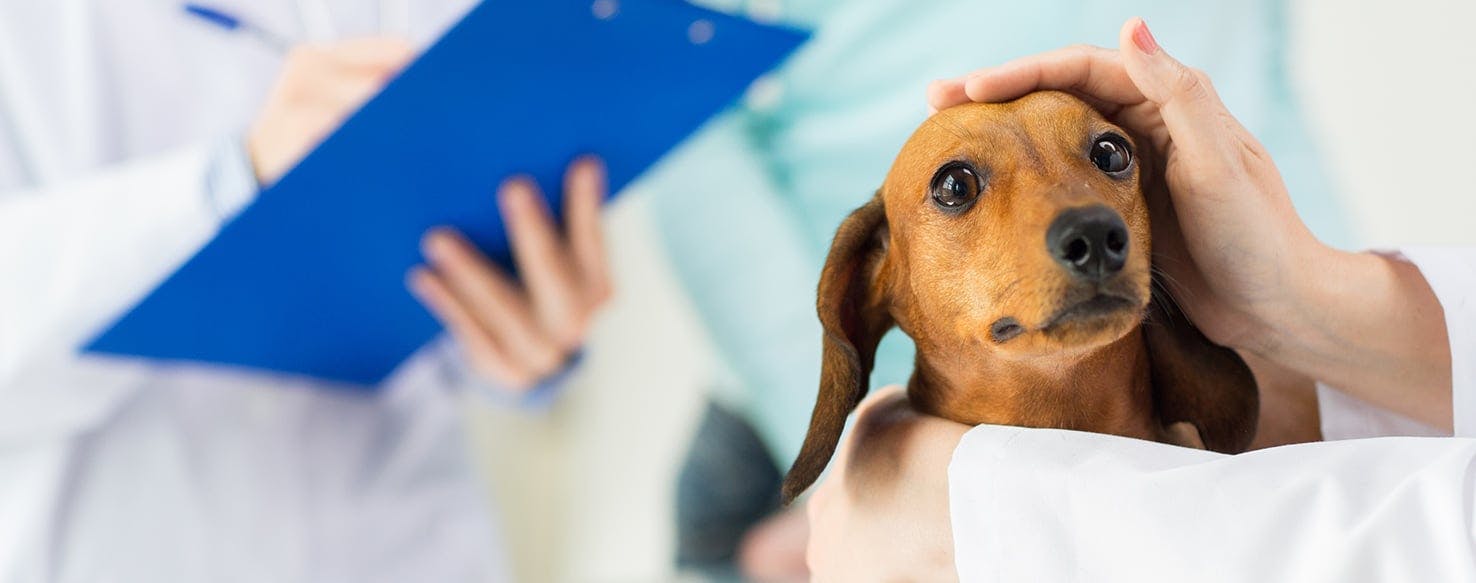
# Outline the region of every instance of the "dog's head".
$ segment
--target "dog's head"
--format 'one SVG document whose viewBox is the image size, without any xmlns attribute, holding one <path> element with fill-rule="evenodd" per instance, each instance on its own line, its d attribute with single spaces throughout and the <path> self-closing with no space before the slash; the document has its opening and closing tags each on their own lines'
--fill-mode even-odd
<svg viewBox="0 0 1476 583">
<path fill-rule="evenodd" d="M 872 205 L 883 207 L 887 234 L 875 282 L 904 331 L 927 330 L 914 337 L 921 350 L 972 345 L 1003 358 L 1029 358 L 1048 353 L 1090 350 L 1122 337 L 1139 323 L 1150 296 L 1150 220 L 1139 183 L 1141 166 L 1133 138 L 1078 100 L 1061 93 L 1036 93 L 1007 104 L 974 104 L 951 108 L 930 118 L 906 144 Z M 847 292 L 829 287 L 820 301 L 836 300 Z"/>
<path fill-rule="evenodd" d="M 802 451 L 785 483 L 784 499 L 791 499 L 814 481 L 833 453 L 847 415 L 865 395 L 876 345 L 887 330 L 897 324 L 914 339 L 921 360 L 965 367 L 984 358 L 1018 360 L 1083 356 L 1125 337 L 1142 323 L 1153 299 L 1150 217 L 1142 186 L 1152 176 L 1133 137 L 1081 101 L 1064 93 L 1042 91 L 1005 104 L 968 104 L 941 111 L 929 118 L 907 141 L 876 197 L 850 215 L 838 230 L 821 278 L 817 305 L 825 333 L 821 391 Z M 1196 332 L 1183 347 L 1166 347 L 1152 359 L 1157 363 L 1202 361 L 1231 370 L 1226 382 L 1244 383 L 1250 376 L 1234 353 L 1211 344 Z"/>
</svg>

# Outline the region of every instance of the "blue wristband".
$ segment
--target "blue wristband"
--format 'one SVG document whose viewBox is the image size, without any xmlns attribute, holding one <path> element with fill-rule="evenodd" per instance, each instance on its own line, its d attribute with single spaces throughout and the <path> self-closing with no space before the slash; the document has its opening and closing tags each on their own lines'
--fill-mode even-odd
<svg viewBox="0 0 1476 583">
<path fill-rule="evenodd" d="M 582 362 L 584 357 L 584 352 L 582 348 L 570 355 L 556 372 L 541 380 L 526 391 L 516 392 L 508 388 L 501 386 L 463 368 L 461 374 L 471 374 L 472 384 L 476 385 L 482 395 L 489 400 L 501 405 L 529 411 L 541 412 L 548 410 L 563 392 L 563 388 Z"/>
<path fill-rule="evenodd" d="M 551 407 L 553 403 L 563 392 L 563 388 L 569 379 L 578 368 L 584 359 L 584 350 L 580 348 L 571 354 L 555 373 L 543 379 L 519 397 L 515 405 L 519 408 L 527 410 L 545 411 Z"/>
</svg>

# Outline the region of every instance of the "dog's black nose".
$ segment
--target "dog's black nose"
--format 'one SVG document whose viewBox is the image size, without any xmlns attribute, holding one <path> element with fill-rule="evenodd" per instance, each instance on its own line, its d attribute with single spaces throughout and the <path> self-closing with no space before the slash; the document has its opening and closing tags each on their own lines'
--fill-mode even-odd
<svg viewBox="0 0 1476 583">
<path fill-rule="evenodd" d="M 1118 213 L 1102 204 L 1067 210 L 1059 215 L 1048 229 L 1046 237 L 1047 248 L 1055 259 L 1078 277 L 1093 281 L 1103 280 L 1121 271 L 1126 261 L 1129 242 L 1127 228 Z"/>
</svg>

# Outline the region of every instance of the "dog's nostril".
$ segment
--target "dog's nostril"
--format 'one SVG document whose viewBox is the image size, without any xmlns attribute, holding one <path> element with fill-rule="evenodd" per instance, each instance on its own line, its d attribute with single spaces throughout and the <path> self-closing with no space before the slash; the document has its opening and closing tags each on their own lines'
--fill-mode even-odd
<svg viewBox="0 0 1476 583">
<path fill-rule="evenodd" d="M 1124 232 L 1114 229 L 1107 234 L 1105 243 L 1108 251 L 1113 254 L 1122 254 L 1126 247 L 1126 237 Z"/>
<path fill-rule="evenodd" d="M 1090 258 L 1090 245 L 1085 237 L 1077 237 L 1068 242 L 1063 251 L 1062 259 L 1074 265 L 1080 265 Z"/>
</svg>

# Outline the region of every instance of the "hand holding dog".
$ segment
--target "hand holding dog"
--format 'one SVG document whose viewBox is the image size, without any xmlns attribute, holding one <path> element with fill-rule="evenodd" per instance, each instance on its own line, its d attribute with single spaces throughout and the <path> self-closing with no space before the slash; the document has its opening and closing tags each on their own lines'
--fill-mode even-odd
<svg viewBox="0 0 1476 583">
<path fill-rule="evenodd" d="M 967 77 L 936 82 L 929 89 L 929 103 L 935 110 L 970 101 L 1003 102 L 1036 90 L 1055 89 L 1071 92 L 1088 101 L 1115 122 L 1148 139 L 1162 164 L 1168 195 L 1150 190 L 1156 255 L 1179 303 L 1209 338 L 1338 387 L 1373 403 L 1440 427 L 1451 427 L 1450 359 L 1442 309 L 1418 270 L 1408 263 L 1366 253 L 1346 253 L 1318 242 L 1298 217 L 1278 171 L 1266 150 L 1228 111 L 1205 74 L 1180 63 L 1160 48 L 1140 18 L 1123 25 L 1117 50 L 1083 46 L 1067 48 L 976 71 Z"/>
<path fill-rule="evenodd" d="M 817 487 L 806 505 L 811 524 L 807 558 L 813 581 L 956 581 L 949 513 L 947 468 L 952 452 L 969 426 L 914 412 L 901 386 L 891 386 L 876 391 L 857 408 L 854 430 L 841 445 L 828 478 Z"/>
<path fill-rule="evenodd" d="M 1180 64 L 1161 49 L 1138 18 L 1121 31 L 1119 51 L 1079 46 L 1026 58 L 956 79 L 940 81 L 929 88 L 930 106 L 941 109 L 971 101 L 1004 102 L 1038 90 L 1065 90 L 1087 101 L 1113 121 L 1148 141 L 1161 164 L 1167 191 L 1149 189 L 1155 248 L 1178 301 L 1211 339 L 1343 389 L 1374 404 L 1445 428 L 1451 425 L 1451 365 L 1442 307 L 1416 267 L 1377 255 L 1340 252 L 1319 242 L 1298 218 L 1282 180 L 1267 152 L 1223 106 L 1205 74 Z M 936 559 L 952 556 L 946 468 L 967 426 L 912 413 L 899 391 L 891 390 L 869 397 L 858 410 L 857 428 L 844 442 L 835 468 L 811 500 L 810 566 L 817 577 L 883 579 L 900 572 L 921 580 L 916 569 L 937 569 Z"/>
</svg>

